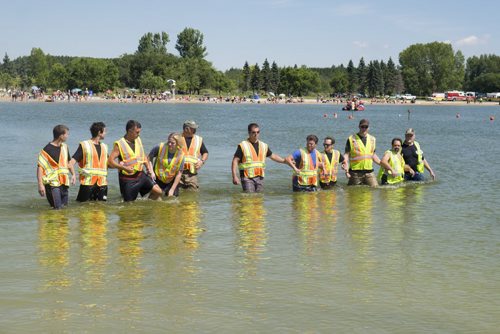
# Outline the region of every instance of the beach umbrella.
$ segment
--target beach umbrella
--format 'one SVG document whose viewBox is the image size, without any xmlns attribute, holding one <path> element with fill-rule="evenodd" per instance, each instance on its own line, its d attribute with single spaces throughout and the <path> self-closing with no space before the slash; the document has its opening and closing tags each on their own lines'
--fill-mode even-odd
<svg viewBox="0 0 500 334">
<path fill-rule="evenodd" d="M 286 97 L 286 95 L 282 93 L 278 95 L 280 96 L 278 97 L 282 98 Z"/>
<path fill-rule="evenodd" d="M 78 93 L 82 91 L 81 89 L 77 88 L 73 88 L 71 91 L 71 93 Z"/>
<path fill-rule="evenodd" d="M 254 94 L 253 97 L 253 99 L 257 99 L 255 100 L 260 99 L 259 95 L 258 94 Z"/>
<path fill-rule="evenodd" d="M 268 92 L 269 97 L 270 96 L 275 97 L 275 94 L 272 92 Z"/>
</svg>

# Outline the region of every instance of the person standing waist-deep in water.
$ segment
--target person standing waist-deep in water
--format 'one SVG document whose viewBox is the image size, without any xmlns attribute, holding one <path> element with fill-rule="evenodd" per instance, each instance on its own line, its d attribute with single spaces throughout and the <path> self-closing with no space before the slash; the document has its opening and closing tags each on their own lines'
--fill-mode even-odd
<svg viewBox="0 0 500 334">
<path fill-rule="evenodd" d="M 431 176 L 432 180 L 436 180 L 436 175 L 430 166 L 427 160 L 424 156 L 420 145 L 415 139 L 415 133 L 414 129 L 410 128 L 405 131 L 405 140 L 402 146 L 402 154 L 406 164 L 408 168 L 406 168 L 405 173 L 405 181 L 424 181 L 424 168 L 428 170 L 428 171 Z"/>
<path fill-rule="evenodd" d="M 196 134 L 199 125 L 194 120 L 186 120 L 183 125 L 183 131 L 180 145 L 183 149 L 185 162 L 184 164 L 184 168 L 180 183 L 181 188 L 195 191 L 199 189 L 198 172 L 206 162 L 208 158 L 208 151 L 206 148 L 202 137 Z"/>
</svg>

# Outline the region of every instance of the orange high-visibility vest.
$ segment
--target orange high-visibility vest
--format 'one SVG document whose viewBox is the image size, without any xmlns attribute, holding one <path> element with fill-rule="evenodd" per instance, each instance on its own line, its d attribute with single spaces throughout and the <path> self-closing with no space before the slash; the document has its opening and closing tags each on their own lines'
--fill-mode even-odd
<svg viewBox="0 0 500 334">
<path fill-rule="evenodd" d="M 324 164 L 324 168 L 326 168 L 320 174 L 320 181 L 327 184 L 331 182 L 331 181 L 335 182 L 337 181 L 338 163 L 340 155 L 340 152 L 337 150 L 333 150 L 332 155 L 332 161 L 329 161 L 327 154 L 324 151 L 322 154 L 322 160 Z"/>
<path fill-rule="evenodd" d="M 99 157 L 93 141 L 90 140 L 80 142 L 83 154 L 83 159 L 79 163 L 80 185 L 93 185 L 97 183 L 98 186 L 102 186 L 107 185 L 107 170 L 108 152 L 107 145 L 103 143 L 100 143 L 101 153 Z"/>
<path fill-rule="evenodd" d="M 184 170 L 189 170 L 189 173 L 196 174 L 196 169 L 195 165 L 199 160 L 200 152 L 203 140 L 203 138 L 195 134 L 192 138 L 191 143 L 189 147 L 187 147 L 186 141 L 184 137 L 181 138 L 184 142 L 184 146 L 182 144 L 184 156 Z"/>
<path fill-rule="evenodd" d="M 143 170 L 143 164 L 147 161 L 144 152 L 143 146 L 140 137 L 135 138 L 135 151 L 133 151 L 127 142 L 125 138 L 122 138 L 114 143 L 114 144 L 118 146 L 122 160 L 124 166 L 130 166 L 134 169 L 133 173 L 129 173 L 125 171 L 121 170 L 120 172 L 125 175 L 132 175 Z"/>
<path fill-rule="evenodd" d="M 59 162 L 57 163 L 48 153 L 41 149 L 38 159 L 38 164 L 42 169 L 42 181 L 44 185 L 49 185 L 54 187 L 58 187 L 62 185 L 68 186 L 70 185 L 68 163 L 68 147 L 65 143 L 61 143 Z"/>
<path fill-rule="evenodd" d="M 296 175 L 298 179 L 297 180 L 299 185 L 308 186 L 318 186 L 318 165 L 320 162 L 320 152 L 316 150 L 316 160 L 314 164 L 311 153 L 308 152 L 306 148 L 300 148 L 301 156 L 301 163 L 299 168 L 300 172 Z"/>
<path fill-rule="evenodd" d="M 265 177 L 265 161 L 268 150 L 268 145 L 260 141 L 258 143 L 259 151 L 258 155 L 253 145 L 250 141 L 246 140 L 239 144 L 242 150 L 243 154 L 242 160 L 239 164 L 239 169 L 244 171 L 244 176 L 247 178 L 253 178 L 257 176 Z"/>
<path fill-rule="evenodd" d="M 358 134 L 349 136 L 350 148 L 349 157 L 351 170 L 373 170 L 373 156 L 375 151 L 376 145 L 376 138 L 368 134 L 367 133 L 366 147 L 363 143 L 361 139 Z"/>
<path fill-rule="evenodd" d="M 168 145 L 162 142 L 159 147 L 158 155 L 157 155 L 154 168 L 155 175 L 164 183 L 168 183 L 172 181 L 180 169 L 184 157 L 184 153 L 180 149 L 176 149 L 173 157 L 169 163 L 168 158 Z"/>
</svg>

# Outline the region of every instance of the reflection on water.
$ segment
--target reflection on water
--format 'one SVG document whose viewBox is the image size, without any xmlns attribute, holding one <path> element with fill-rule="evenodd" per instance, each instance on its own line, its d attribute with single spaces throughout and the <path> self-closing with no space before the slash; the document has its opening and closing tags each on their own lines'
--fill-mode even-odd
<svg viewBox="0 0 500 334">
<path fill-rule="evenodd" d="M 106 236 L 107 230 L 108 218 L 106 213 L 102 204 L 98 204 L 79 209 L 79 224 L 81 243 L 82 270 L 85 276 L 85 282 L 91 287 L 99 287 L 104 283 L 107 261 L 109 256 L 107 252 L 108 241 Z"/>
<path fill-rule="evenodd" d="M 38 217 L 39 224 L 38 235 L 39 250 L 38 254 L 39 258 L 39 262 L 47 275 L 47 281 L 45 281 L 43 288 L 55 288 L 59 289 L 71 286 L 72 282 L 70 276 L 66 271 L 66 269 L 70 263 L 69 258 L 70 245 L 69 238 L 69 220 L 66 210 L 47 210 L 41 212 Z"/>
<path fill-rule="evenodd" d="M 355 263 L 357 266 L 353 270 L 368 271 L 374 267 L 373 232 L 374 213 L 373 198 L 375 190 L 368 187 L 360 186 L 350 187 L 345 193 L 347 206 L 346 209 L 346 228 L 348 236 L 353 247 L 353 254 L 355 254 Z"/>
<path fill-rule="evenodd" d="M 165 271 L 171 271 L 179 266 L 182 271 L 191 274 L 197 271 L 194 259 L 194 254 L 199 247 L 199 243 L 198 239 L 203 230 L 200 226 L 202 215 L 198 200 L 189 198 L 180 200 L 178 199 L 168 200 L 161 203 L 154 203 L 153 213 L 152 218 L 155 229 L 154 236 L 156 240 L 155 250 L 161 255 L 164 262 L 159 264 L 159 266 L 164 266 Z M 197 193 L 192 196 L 197 197 Z"/>
<path fill-rule="evenodd" d="M 318 197 L 319 193 L 315 192 L 308 193 L 304 192 L 305 193 L 293 193 L 293 199 L 292 203 L 294 215 L 297 221 L 300 234 L 303 239 L 304 250 L 306 254 L 311 255 L 315 245 L 317 244 L 320 238 L 320 232 L 319 227 L 321 219 L 320 205 Z"/>
<path fill-rule="evenodd" d="M 267 238 L 266 223 L 266 211 L 264 205 L 264 198 L 262 194 L 235 194 L 232 199 L 232 215 L 237 237 L 237 244 L 239 248 L 244 254 L 243 264 L 245 269 L 245 275 L 254 276 L 257 272 L 258 263 L 261 258 L 262 254 L 266 249 Z"/>
<path fill-rule="evenodd" d="M 134 282 L 138 283 L 144 276 L 146 269 L 141 266 L 141 260 L 144 254 L 144 250 L 141 244 L 145 238 L 144 233 L 144 229 L 145 225 L 144 221 L 145 217 L 149 211 L 142 206 L 142 203 L 127 203 L 117 211 L 119 218 L 117 225 L 117 232 L 118 250 L 119 256 L 118 260 L 121 265 L 121 269 L 120 276 Z"/>
</svg>

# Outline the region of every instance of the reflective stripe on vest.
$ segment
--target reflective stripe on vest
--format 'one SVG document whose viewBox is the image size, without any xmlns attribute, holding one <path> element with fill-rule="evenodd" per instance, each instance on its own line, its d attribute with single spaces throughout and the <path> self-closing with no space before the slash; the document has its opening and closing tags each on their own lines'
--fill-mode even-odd
<svg viewBox="0 0 500 334">
<path fill-rule="evenodd" d="M 191 140 L 190 147 L 188 148 L 184 137 L 181 138 L 184 140 L 183 150 L 184 156 L 184 170 L 189 170 L 190 173 L 195 174 L 196 170 L 195 164 L 199 161 L 200 152 L 202 144 L 203 138 L 197 135 L 194 135 Z"/>
<path fill-rule="evenodd" d="M 417 157 L 417 167 L 416 165 L 417 172 L 421 173 L 425 173 L 424 172 L 423 153 L 418 142 L 414 141 L 414 144 L 417 150 L 416 149 Z"/>
<path fill-rule="evenodd" d="M 320 151 L 315 150 L 316 154 L 316 160 L 314 163 L 312 160 L 312 155 L 304 148 L 300 148 L 301 156 L 300 172 L 296 175 L 298 179 L 297 180 L 299 185 L 308 186 L 317 186 L 318 182 L 318 168 Z"/>
<path fill-rule="evenodd" d="M 387 170 L 381 166 L 379 170 L 378 179 L 381 180 L 383 175 L 387 175 L 387 184 L 393 184 L 401 182 L 404 180 L 404 167 L 405 163 L 403 158 L 401 154 L 394 153 L 392 150 L 388 150 L 383 154 L 391 154 L 388 162 L 392 169 L 396 172 L 397 176 L 392 175 L 389 170 Z"/>
<path fill-rule="evenodd" d="M 101 148 L 101 153 L 99 157 L 97 151 L 92 140 L 80 142 L 83 154 L 83 159 L 79 163 L 80 185 L 93 185 L 97 183 L 98 186 L 102 186 L 107 185 L 107 168 L 108 154 L 107 145 L 103 143 L 99 144 Z"/>
<path fill-rule="evenodd" d="M 355 170 L 373 170 L 373 156 L 375 151 L 376 145 L 376 138 L 368 134 L 367 133 L 366 147 L 363 143 L 360 137 L 356 134 L 349 137 L 350 147 L 349 157 L 350 161 L 350 169 Z"/>
<path fill-rule="evenodd" d="M 69 186 L 68 152 L 68 148 L 66 144 L 62 143 L 61 142 L 61 146 L 59 159 L 59 163 L 55 162 L 49 154 L 43 150 L 40 153 L 38 157 L 38 164 L 42 169 L 42 181 L 44 185 L 49 185 L 55 187 L 63 185 Z"/>
<path fill-rule="evenodd" d="M 122 160 L 124 166 L 128 166 L 133 167 L 134 171 L 133 173 L 129 173 L 125 171 L 121 170 L 120 172 L 125 175 L 132 175 L 143 170 L 143 165 L 146 161 L 143 146 L 140 137 L 135 138 L 135 151 L 133 151 L 127 142 L 125 138 L 122 138 L 114 143 L 118 146 Z"/>
<path fill-rule="evenodd" d="M 322 154 L 322 160 L 324 164 L 324 168 L 325 168 L 323 172 L 320 172 L 320 181 L 323 183 L 337 182 L 338 163 L 340 155 L 340 152 L 337 150 L 333 150 L 332 155 L 332 161 L 329 161 L 327 154 L 324 151 Z"/>
<path fill-rule="evenodd" d="M 247 140 L 240 143 L 243 155 L 242 161 L 238 165 L 239 169 L 244 171 L 244 176 L 247 178 L 253 178 L 257 176 L 265 177 L 265 168 L 266 166 L 265 161 L 268 150 L 268 145 L 260 141 L 258 142 L 259 148 L 259 154 L 257 154 L 254 147 L 251 142 Z"/>
<path fill-rule="evenodd" d="M 168 162 L 168 145 L 162 142 L 159 147 L 158 154 L 155 161 L 154 170 L 155 174 L 163 183 L 167 183 L 171 182 L 178 172 L 180 168 L 184 155 L 182 151 L 177 148 L 172 159 Z"/>
</svg>

